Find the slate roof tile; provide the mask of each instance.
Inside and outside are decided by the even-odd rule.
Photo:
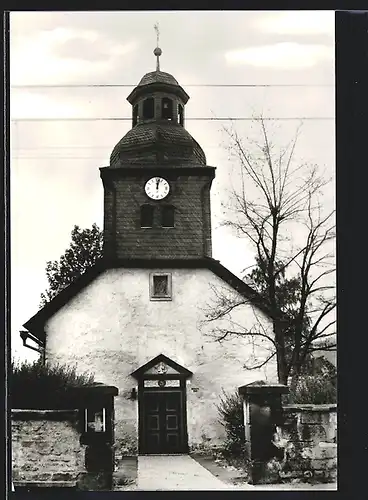
[[[165,121],[138,124],[128,132],[117,144],[114,148],[110,157],[110,165],[113,167],[126,166],[136,163],[156,163],[187,164],[206,165],[206,159],[205,154],[200,146],[184,127],[178,124]]]
[[[143,76],[138,85],[139,86],[145,85],[158,82],[163,83],[175,85],[179,85],[179,84],[175,78],[170,74],[165,72],[159,71],[155,71],[147,73]]]

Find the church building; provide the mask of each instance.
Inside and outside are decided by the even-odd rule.
[[[210,192],[216,169],[207,164],[204,151],[186,129],[185,114],[189,96],[173,76],[160,70],[161,48],[154,51],[157,61],[156,71],[146,73],[127,98],[132,108],[132,127],[111,151],[110,165],[100,168],[104,197],[104,257],[74,283],[65,289],[24,324],[30,336],[43,345],[46,361],[75,365],[78,372],[92,372],[97,381],[117,387],[119,392],[115,398],[114,427],[116,450],[119,454],[159,454],[182,453],[220,446],[225,437],[218,408],[223,391],[234,393],[239,386],[258,380],[277,381],[275,356],[259,370],[244,367],[252,359],[267,359],[270,347],[267,342],[255,345],[250,337],[230,336],[221,342],[217,340],[219,331],[233,331],[239,324],[247,330],[272,331],[271,319],[252,289],[212,257]],[[241,297],[243,304],[225,317],[208,321],[208,314],[217,304],[218,293]]]

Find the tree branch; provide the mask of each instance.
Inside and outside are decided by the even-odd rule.
[[[252,367],[248,367],[245,363],[243,366],[245,369],[250,370],[259,369],[266,365],[276,354],[276,352],[274,352],[265,360],[257,365],[252,365]]]

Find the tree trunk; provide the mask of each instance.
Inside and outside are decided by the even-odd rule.
[[[274,321],[273,327],[275,339],[276,347],[277,366],[278,376],[278,380],[280,384],[288,385],[287,384],[288,375],[287,371],[286,362],[285,349],[284,332],[281,323],[278,321]]]
[[[300,374],[298,371],[294,371],[294,372],[292,375],[290,385],[290,393],[295,394],[299,380],[300,376]]]
[[[288,377],[286,373],[285,367],[283,362],[282,361],[279,356],[277,356],[277,360],[278,376],[278,381],[280,384],[287,385],[287,381]]]

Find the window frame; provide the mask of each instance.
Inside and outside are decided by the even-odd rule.
[[[140,227],[143,229],[149,229],[154,227],[154,217],[155,207],[151,204],[147,203],[140,205],[140,210],[139,214],[140,218]],[[152,224],[150,225],[142,225],[142,214],[145,209],[147,210],[149,208],[151,212]]]
[[[173,205],[161,205],[160,215],[160,219],[161,227],[164,228],[170,229],[175,227],[175,206]],[[173,224],[171,225],[164,225],[164,214],[165,210],[171,210],[172,214],[172,220]]]
[[[102,406],[98,410],[95,408],[91,408],[89,407],[85,408],[84,417],[84,433],[89,434],[102,434],[107,432],[106,417],[106,408]],[[96,414],[101,412],[102,409],[102,430],[97,430],[93,429],[93,424],[92,426],[88,426],[89,422],[96,424],[96,420],[89,420],[89,417],[91,413],[95,416],[96,416]]]
[[[151,120],[155,118],[155,102],[154,97],[148,97],[143,100],[142,108],[142,112],[143,120]],[[148,110],[149,111],[151,112],[152,116],[146,116]]]
[[[139,118],[139,106],[137,102],[133,107],[132,118],[132,126],[134,127],[138,124]]]
[[[163,119],[169,121],[173,121],[174,117],[174,106],[173,99],[166,96],[162,98],[161,105],[161,119]],[[168,104],[168,108],[165,108],[165,104]],[[168,109],[168,110],[166,114],[166,109]]]
[[[167,272],[151,272],[149,278],[149,292],[150,300],[153,301],[171,301],[172,299],[172,274]],[[167,277],[167,292],[169,292],[165,295],[159,295],[161,296],[154,295],[154,277],[156,276],[163,276]]]
[[[180,125],[184,127],[184,107],[183,105],[179,103],[178,106],[178,115],[177,120]]]

